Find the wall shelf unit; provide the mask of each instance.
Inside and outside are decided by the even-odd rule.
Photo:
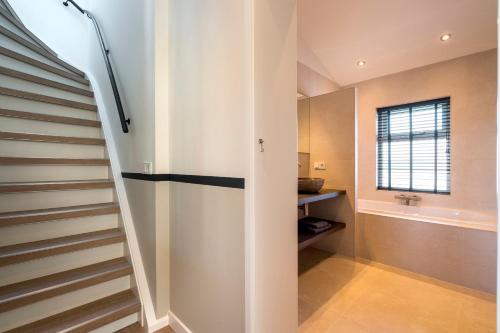
[[[343,190],[329,189],[323,189],[318,192],[319,193],[311,194],[299,194],[298,197],[298,206],[302,206],[306,204],[307,204],[324,200],[331,199],[335,198],[341,195],[345,195],[347,191]]]
[[[298,194],[298,206],[303,208],[304,214],[305,216],[298,220],[298,250],[300,251],[335,232],[336,232],[345,228],[346,224],[342,222],[335,221],[309,216],[309,204],[325,200],[333,199],[346,194],[346,190],[326,189],[322,189],[319,193],[311,194]],[[307,228],[307,225],[315,222],[323,222],[327,222],[330,226],[319,232],[314,232]]]
[[[345,223],[326,220],[313,217],[306,217],[298,220],[298,249],[299,251],[309,246],[331,234],[337,231],[344,229],[347,225]],[[303,225],[312,221],[324,221],[330,224],[329,228],[323,231],[318,233],[314,233],[307,230]]]

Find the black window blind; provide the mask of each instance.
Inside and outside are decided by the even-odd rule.
[[[378,174],[377,185],[378,189],[446,194],[450,194],[450,97],[446,98],[377,109],[377,164]]]

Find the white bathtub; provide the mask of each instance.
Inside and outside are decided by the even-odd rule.
[[[491,231],[497,231],[497,217],[496,212],[481,212],[469,210],[459,210],[437,207],[415,206],[407,206],[396,203],[359,199],[357,209],[358,213],[370,214],[410,220],[462,227],[467,228]]]

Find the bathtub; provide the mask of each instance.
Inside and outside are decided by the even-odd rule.
[[[489,231],[497,231],[497,217],[496,212],[481,212],[469,210],[460,210],[438,207],[414,206],[407,206],[396,203],[370,200],[358,199],[357,213],[361,213],[384,216],[403,219],[461,227]]]

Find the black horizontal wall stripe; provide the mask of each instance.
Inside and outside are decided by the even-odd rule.
[[[153,174],[133,173],[123,172],[122,175],[123,178],[140,180],[157,182],[160,181],[168,181],[194,184],[214,186],[232,188],[245,189],[245,182],[244,178],[209,176],[190,175],[172,174]]]

